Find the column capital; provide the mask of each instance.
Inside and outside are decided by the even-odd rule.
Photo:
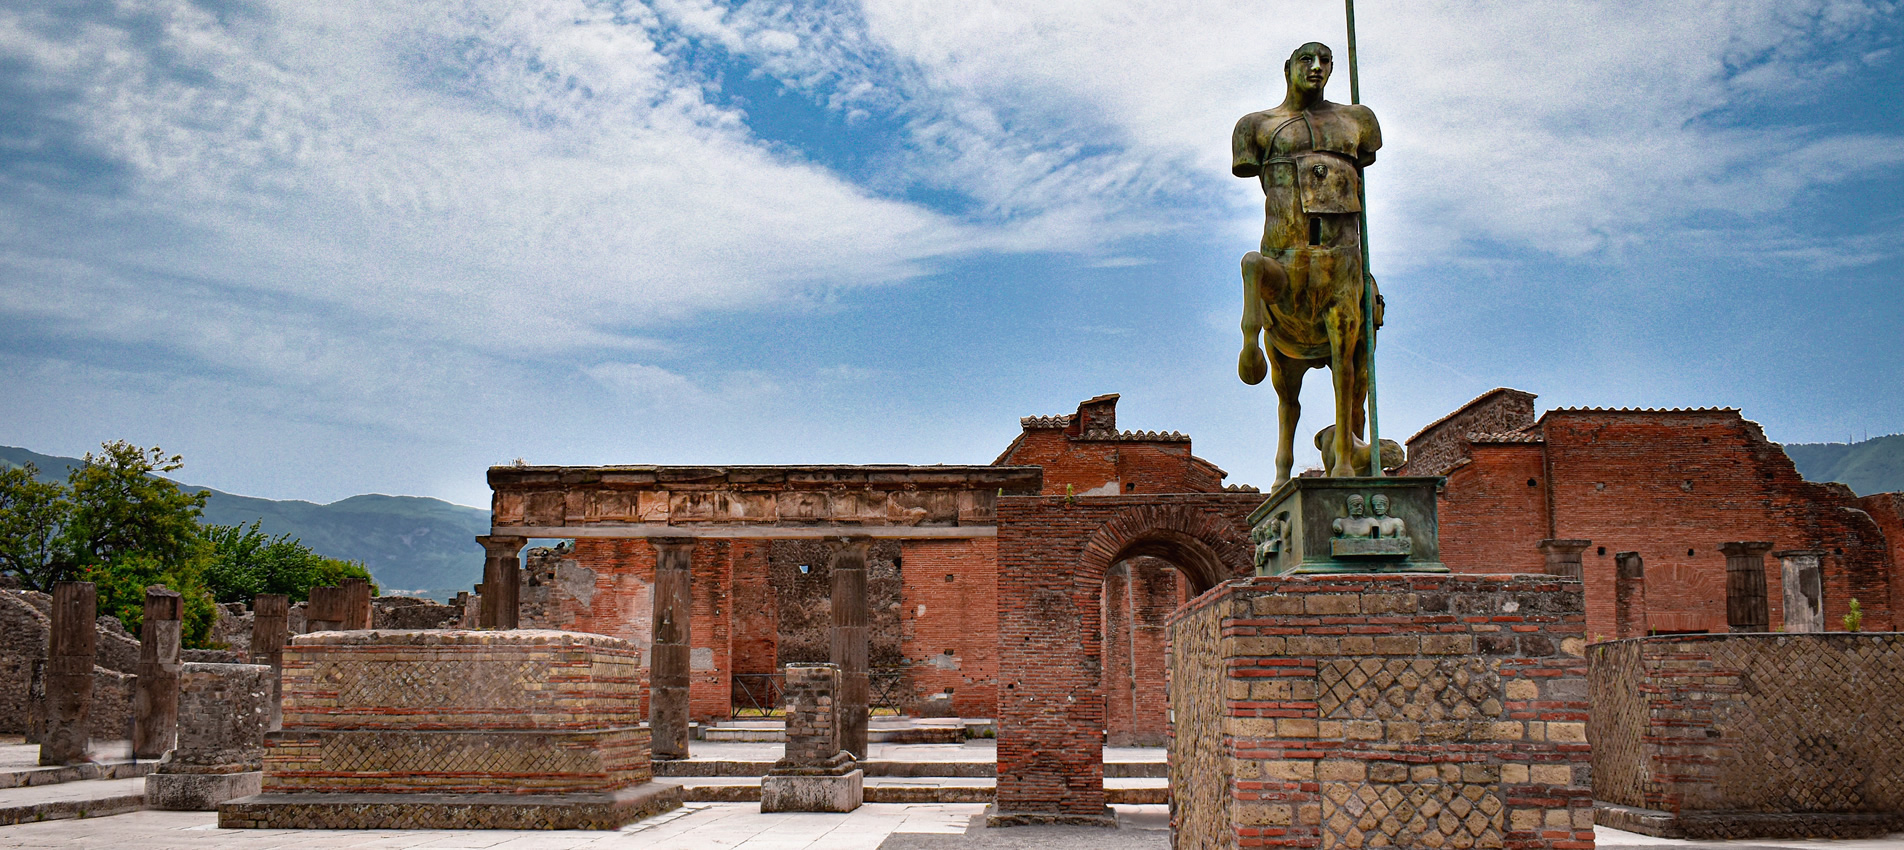
[[[484,548],[489,556],[496,557],[515,557],[527,543],[527,537],[503,535],[479,535],[474,538],[476,542]]]
[[[1758,557],[1773,549],[1774,543],[1767,541],[1739,541],[1721,543],[1719,549],[1728,557]]]
[[[1819,559],[1829,555],[1828,549],[1793,549],[1774,551],[1769,554],[1782,560],[1809,558]]]
[[[1593,544],[1589,539],[1542,539],[1536,543],[1538,549],[1544,552],[1563,555],[1578,554]]]

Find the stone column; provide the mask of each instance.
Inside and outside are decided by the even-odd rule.
[[[691,538],[660,538],[651,541],[656,551],[653,626],[650,672],[651,685],[650,708],[651,749],[654,759],[682,759],[688,757],[691,617],[692,603],[690,577],[695,540]]]
[[[863,774],[850,754],[842,749],[838,691],[841,677],[836,664],[795,664],[784,667],[783,704],[786,710],[786,735],[785,756],[761,780],[761,811],[766,812],[851,812],[863,803]]]
[[[137,665],[133,710],[134,725],[132,754],[135,759],[147,760],[158,759],[173,747],[177,733],[182,601],[181,595],[162,586],[147,587],[140,636],[140,657]]]
[[[1781,561],[1784,631],[1793,633],[1826,632],[1822,579],[1822,559],[1826,552],[1819,549],[1782,550],[1772,554]]]
[[[344,591],[341,587],[319,586],[310,589],[306,611],[307,630],[313,632],[342,630],[344,626],[346,604]]]
[[[89,745],[89,729],[97,639],[96,626],[96,588],[92,582],[64,581],[54,584],[45,683],[45,724],[39,759],[41,765],[66,765],[85,762]]]
[[[255,597],[253,602],[254,616],[249,660],[254,664],[267,666],[272,670],[269,678],[270,694],[267,703],[267,731],[279,731],[282,725],[281,680],[283,665],[283,653],[289,634],[288,621],[289,605],[287,596],[279,594],[262,594]]]
[[[1752,633],[1769,631],[1768,593],[1765,572],[1764,554],[1772,548],[1772,543],[1759,541],[1726,542],[1719,547],[1727,559],[1727,617],[1731,633]]]
[[[145,779],[146,804],[152,808],[164,810],[215,811],[221,802],[260,793],[262,782],[262,760],[274,671],[262,665],[214,663],[187,663],[180,681],[178,745],[171,758]]]
[[[857,759],[867,758],[870,691],[868,637],[868,605],[866,589],[866,558],[870,544],[869,537],[842,538],[832,545],[830,554],[832,623],[830,659],[840,670],[839,706],[841,729],[841,748]]]
[[[372,594],[368,580],[360,578],[350,578],[343,581],[341,586],[343,603],[343,630],[369,630],[372,625]]]
[[[527,541],[522,537],[487,535],[474,538],[485,550],[484,577],[480,592],[481,604],[479,629],[517,629],[519,622],[520,582],[520,551]]]
[[[1636,552],[1622,552],[1615,555],[1616,574],[1615,595],[1615,620],[1616,638],[1642,637],[1647,634],[1647,613],[1645,597],[1644,568],[1641,556]]]
[[[1591,545],[1591,541],[1584,539],[1543,539],[1536,544],[1545,557],[1547,574],[1560,577],[1583,580],[1582,551]]]

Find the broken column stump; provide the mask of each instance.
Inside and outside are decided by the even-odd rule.
[[[344,628],[346,601],[344,588],[328,586],[310,587],[306,610],[306,623],[308,632],[336,631]]]
[[[139,760],[157,760],[173,747],[178,722],[182,599],[181,595],[162,586],[147,587],[140,633],[140,654],[137,667],[134,697],[132,756]]]
[[[648,730],[639,726],[639,695],[646,682],[637,647],[616,637],[556,631],[369,630],[299,635],[285,650],[282,680],[283,730],[265,742],[263,792],[219,805],[219,826],[227,828],[377,829],[611,829],[681,805],[681,788],[652,781]]]
[[[1814,633],[1827,631],[1823,595],[1822,559],[1828,553],[1820,549],[1781,550],[1772,554],[1781,561],[1784,631],[1788,633]]]
[[[1758,541],[1725,542],[1719,547],[1726,558],[1727,619],[1730,631],[1734,633],[1757,633],[1770,631],[1768,595],[1764,556],[1773,546],[1771,542]]]
[[[47,766],[77,764],[86,761],[90,742],[89,729],[97,642],[96,621],[96,588],[92,582],[62,581],[53,586],[48,655],[44,678],[44,715],[39,764]]]
[[[342,628],[346,630],[363,630],[372,628],[372,594],[368,580],[360,578],[344,579],[340,586],[342,593]]]
[[[280,594],[260,594],[253,599],[255,615],[250,648],[251,663],[268,666],[271,670],[271,693],[268,704],[267,731],[276,731],[281,728],[281,715],[279,677],[282,667],[283,651],[289,634],[288,623],[289,605],[287,596]]]
[[[177,682],[177,745],[145,782],[146,805],[162,810],[213,811],[221,802],[260,793],[262,778],[262,757],[274,676],[271,668],[261,664],[186,663]]]
[[[831,664],[795,664],[784,667],[783,703],[786,710],[786,734],[785,755],[761,780],[761,812],[851,812],[863,803],[863,774],[851,753],[843,750],[839,695],[841,678],[838,666]]]

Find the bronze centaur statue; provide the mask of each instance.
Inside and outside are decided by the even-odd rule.
[[[1243,382],[1254,385],[1269,377],[1279,399],[1276,487],[1290,479],[1303,375],[1308,369],[1329,367],[1334,381],[1335,422],[1323,451],[1328,476],[1353,476],[1367,469],[1369,450],[1359,438],[1366,424],[1370,345],[1365,344],[1364,285],[1375,286],[1362,265],[1360,171],[1374,162],[1382,139],[1374,114],[1366,106],[1336,104],[1322,98],[1333,67],[1331,50],[1317,42],[1300,46],[1285,64],[1286,96],[1281,106],[1242,117],[1233,134],[1233,174],[1259,180],[1265,195],[1266,222],[1260,250],[1246,254],[1241,265],[1244,289],[1243,346],[1237,369]],[[1392,454],[1384,440],[1383,466],[1400,465],[1400,452]],[[1267,336],[1267,355],[1258,337]],[[1378,296],[1376,325],[1382,320]]]

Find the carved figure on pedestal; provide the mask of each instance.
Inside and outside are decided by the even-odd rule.
[[[1257,525],[1251,532],[1252,540],[1254,544],[1254,561],[1259,574],[1269,574],[1266,570],[1276,561],[1286,548],[1289,528],[1289,513],[1285,511]]]
[[[1400,538],[1407,537],[1406,523],[1402,519],[1388,515],[1389,499],[1386,495],[1378,493],[1369,498],[1369,506],[1377,525],[1374,537],[1381,538]]]
[[[1351,494],[1345,501],[1347,516],[1333,520],[1332,533],[1335,538],[1372,538],[1378,536],[1379,523],[1377,519],[1365,515],[1366,500],[1360,494]],[[1383,509],[1386,510],[1386,497],[1376,496],[1383,501]]]
[[[1284,66],[1286,97],[1280,106],[1242,117],[1233,134],[1233,175],[1258,179],[1265,196],[1265,228],[1259,251],[1248,252],[1242,260],[1244,344],[1238,360],[1239,377],[1251,385],[1269,377],[1279,400],[1276,488],[1289,481],[1302,378],[1307,369],[1329,367],[1334,381],[1335,421],[1328,474],[1339,478],[1358,474],[1352,463],[1366,423],[1369,346],[1365,344],[1364,286],[1374,287],[1363,266],[1359,217],[1361,170],[1374,162],[1382,139],[1374,114],[1366,106],[1331,103],[1322,96],[1334,64],[1331,50],[1314,41],[1296,49]],[[1382,320],[1378,295],[1375,324]]]

